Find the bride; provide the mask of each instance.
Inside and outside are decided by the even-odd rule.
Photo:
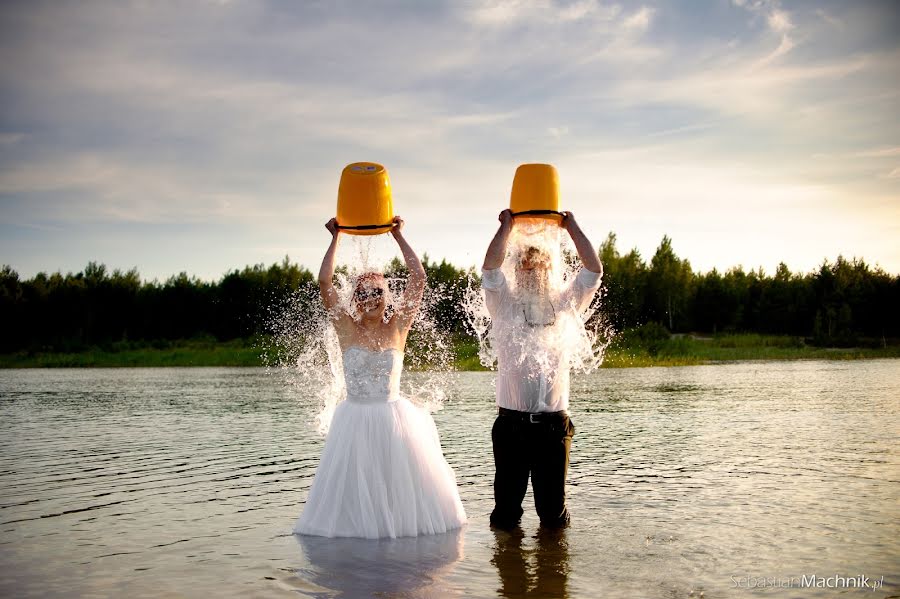
[[[342,307],[333,282],[335,256],[340,232],[334,218],[325,225],[333,237],[318,274],[321,296],[336,331],[342,353],[347,396],[335,410],[315,477],[305,506],[294,527],[294,533],[331,537],[391,538],[444,532],[460,527],[466,520],[453,472],[442,453],[438,433],[431,415],[398,394],[406,338],[419,309],[425,285],[425,269],[401,233],[405,221],[395,216],[392,233],[400,248],[411,275],[401,303],[386,317],[387,284],[381,273],[364,273],[357,278],[348,310]]]

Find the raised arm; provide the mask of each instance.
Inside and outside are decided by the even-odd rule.
[[[395,216],[393,220],[395,226],[390,232],[397,242],[403,256],[405,264],[410,274],[404,294],[402,303],[396,307],[396,312],[395,316],[398,327],[405,332],[411,327],[420,307],[426,282],[426,274],[421,262],[402,234],[402,229],[405,223],[400,216]]]
[[[603,269],[602,264],[597,253],[589,240],[580,228],[576,221],[572,212],[567,211],[563,213],[564,217],[560,225],[566,229],[572,239],[584,267],[591,272],[602,275]]]
[[[330,244],[323,259],[318,276],[318,280],[321,298],[326,309],[331,313],[339,304],[339,298],[333,284],[333,277],[335,269],[335,256],[338,244],[340,232],[337,228],[336,218],[332,218],[325,226],[332,235],[332,239]]]
[[[561,296],[565,302],[572,302],[573,306],[580,312],[586,310],[600,285],[603,270],[601,262],[592,245],[575,221],[574,216],[571,212],[563,212],[564,217],[560,225],[567,230],[575,245],[584,268],[578,272],[577,276],[570,280],[568,285]]]
[[[499,268],[502,264],[505,257],[507,244],[512,227],[512,215],[510,210],[506,209],[499,214],[498,219],[501,224],[497,231],[488,248],[483,265],[483,269],[488,270]]]

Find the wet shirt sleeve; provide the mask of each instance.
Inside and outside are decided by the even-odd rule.
[[[482,287],[485,297],[485,303],[489,313],[494,317],[497,313],[499,307],[505,299],[508,289],[506,279],[500,267],[495,269],[482,269]]]
[[[579,312],[587,308],[594,295],[600,287],[602,277],[602,273],[595,273],[587,269],[582,267],[576,276],[571,282],[566,294],[566,299],[571,301],[573,305]]]

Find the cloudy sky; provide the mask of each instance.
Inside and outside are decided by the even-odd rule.
[[[522,162],[553,162],[561,172],[562,208],[572,210],[596,244],[614,230],[621,251],[637,248],[648,261],[665,233],[696,270],[763,267],[770,274],[782,259],[793,271],[807,271],[840,254],[860,257],[900,274],[900,8],[896,2],[747,0],[399,2],[168,1],[50,2],[5,0],[0,8],[0,260],[28,278],[39,271],[80,271],[90,259],[160,280],[180,271],[212,280],[246,264],[279,262],[286,254],[315,271],[329,238],[322,224],[333,215],[340,171],[347,163],[365,160],[383,163],[391,173],[396,211],[407,219],[407,235],[416,250],[464,266],[480,264],[500,210],[507,206],[513,173]]]

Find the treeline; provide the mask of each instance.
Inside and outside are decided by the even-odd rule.
[[[266,322],[265,314],[289,302],[297,289],[314,284],[310,271],[286,260],[268,267],[257,265],[230,272],[213,284],[183,273],[171,277],[163,283],[142,281],[137,270],[109,272],[104,265],[92,262],[78,274],[41,273],[23,282],[9,266],[4,266],[0,274],[0,325],[3,331],[0,351],[77,351],[94,346],[105,347],[121,341],[162,341],[211,336],[220,341],[249,337],[264,330]]]
[[[900,278],[868,265],[861,259],[848,260],[840,256],[833,262],[824,261],[817,270],[806,274],[792,273],[782,261],[773,276],[767,276],[762,270],[746,271],[739,266],[722,273],[715,269],[706,273],[694,273],[688,260],[679,258],[673,250],[671,239],[665,236],[648,265],[635,249],[623,255],[616,249],[616,237],[612,232],[601,245],[599,252],[604,266],[604,299],[602,311],[619,331],[650,323],[658,323],[674,333],[758,333],[799,336],[816,345],[848,346],[860,343],[881,344],[900,335],[900,319],[896,310],[900,303]]]
[[[820,345],[882,344],[900,337],[900,319],[895,308],[900,304],[900,279],[857,259],[824,262],[814,273],[792,273],[782,262],[772,276],[736,267],[724,272],[694,273],[689,262],[676,256],[670,239],[665,236],[648,264],[635,249],[621,255],[611,233],[599,249],[605,272],[600,314],[620,332],[646,326],[675,333],[749,332],[798,336]],[[218,282],[206,282],[182,273],[161,283],[142,281],[137,270],[109,272],[103,264],[91,263],[79,274],[43,273],[24,281],[7,265],[0,270],[0,351],[73,351],[139,341],[147,342],[208,337],[223,341],[270,333],[274,315],[290,304],[298,318],[303,318],[303,301],[315,301],[315,281],[311,272],[285,258],[280,264],[250,266],[227,273]],[[430,287],[441,292],[433,294],[429,308],[440,325],[460,336],[468,334],[463,313],[465,289],[478,281],[473,269],[460,269],[445,261],[431,262],[426,255],[423,260]],[[388,270],[402,275],[403,265],[396,260]]]

